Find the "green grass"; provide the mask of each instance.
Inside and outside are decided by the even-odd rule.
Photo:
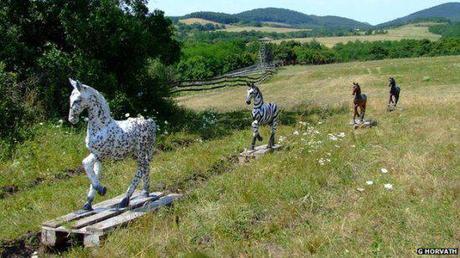
[[[459,111],[460,57],[407,59],[320,66],[302,66],[288,67],[262,86],[265,98],[279,102],[285,109],[283,121],[294,118],[296,123],[281,125],[278,135],[285,137],[283,150],[242,166],[235,164],[235,155],[249,145],[251,135],[248,123],[247,130],[230,130],[226,136],[205,141],[185,132],[160,139],[161,145],[175,146],[156,154],[152,165],[152,187],[185,193],[186,197],[172,207],[148,215],[124,228],[111,233],[101,248],[89,251],[76,246],[62,255],[71,257],[178,256],[201,253],[211,256],[401,256],[413,256],[417,246],[458,247],[460,240],[460,206]],[[0,200],[1,240],[13,239],[29,231],[38,231],[42,222],[78,208],[82,205],[89,183],[84,174],[66,180],[51,180]],[[83,134],[76,132],[66,135],[68,129],[49,126],[34,139],[19,148],[25,150],[35,146],[59,146],[46,148],[64,159],[62,152],[71,153],[68,163],[58,165],[60,160],[49,155],[37,156],[31,163],[44,163],[41,168],[59,171],[67,166],[76,167],[84,157]],[[244,109],[244,87],[181,97],[180,104],[196,110],[212,109],[222,112]],[[348,107],[351,100],[351,84],[353,80],[360,82],[369,97],[368,116],[378,120],[378,126],[368,130],[353,130],[348,124],[351,117]],[[102,182],[110,188],[107,199],[123,192],[134,173],[135,163],[131,161],[105,163]],[[401,109],[390,114],[385,111],[387,95],[386,79],[393,74],[402,87]],[[187,147],[172,144],[178,139],[191,139]],[[346,136],[335,141],[328,135],[342,133]],[[18,183],[37,176],[34,171],[31,177],[24,176]],[[395,188],[391,191],[383,189],[388,182]],[[20,162],[17,169],[8,173],[20,171],[25,163]],[[389,174],[380,173],[381,168],[388,168]],[[262,133],[267,139],[268,129],[264,128]],[[319,159],[331,159],[321,165]],[[368,180],[375,182],[372,186],[365,185]],[[68,137],[68,144],[58,145]],[[218,103],[225,98],[225,105]],[[363,193],[356,188],[365,188]]]

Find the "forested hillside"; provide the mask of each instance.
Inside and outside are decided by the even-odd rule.
[[[437,19],[439,18],[452,21],[460,21],[460,3],[456,2],[449,3],[443,4],[419,11],[404,17],[399,18],[385,23],[380,24],[379,27],[397,26],[408,23],[417,21],[433,19]]]

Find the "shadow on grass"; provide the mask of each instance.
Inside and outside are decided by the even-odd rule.
[[[250,130],[252,121],[251,112],[244,110],[221,113],[211,110],[200,112],[195,112],[188,110],[182,110],[182,112],[173,118],[172,123],[171,132],[178,132],[183,131],[197,135],[206,140],[210,140],[230,135],[236,130]],[[325,119],[336,114],[342,114],[348,112],[348,108],[344,105],[336,106],[321,106],[313,104],[302,104],[290,110],[282,110],[279,117],[281,125],[291,126],[301,120],[305,122],[313,122],[319,119]]]

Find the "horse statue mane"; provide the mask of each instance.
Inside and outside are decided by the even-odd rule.
[[[129,200],[141,179],[144,181],[143,194],[148,196],[150,183],[149,180],[149,164],[151,160],[156,136],[156,124],[152,119],[136,118],[131,118],[121,121],[116,121],[111,117],[109,105],[103,96],[95,89],[76,80],[68,79],[73,88],[70,98],[69,121],[74,124],[78,123],[80,114],[85,110],[88,110],[88,123],[86,139],[86,146],[91,154],[83,160],[83,166],[91,182],[90,190],[87,196],[87,201],[83,207],[86,210],[92,210],[91,204],[94,199],[96,192],[103,196],[108,190],[100,184],[99,179],[101,171],[101,160],[110,159],[120,160],[130,156],[134,157],[138,163],[138,169],[127,191],[125,197],[118,207],[123,208],[129,206]]]

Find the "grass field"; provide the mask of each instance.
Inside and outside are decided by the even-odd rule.
[[[271,33],[274,32],[279,33],[283,33],[301,31],[311,31],[311,29],[301,29],[295,28],[281,27],[263,26],[259,27],[251,26],[243,26],[231,25],[227,25],[225,29],[219,31],[233,32],[254,31],[267,32]]]
[[[61,254],[67,257],[177,256],[205,254],[211,256],[347,256],[414,256],[416,247],[459,247],[460,239],[460,148],[460,56],[408,59],[314,66],[296,66],[283,68],[272,80],[261,85],[265,99],[279,103],[284,110],[278,136],[283,138],[284,150],[243,166],[235,164],[235,156],[250,144],[249,108],[244,104],[245,88],[226,89],[180,97],[179,104],[194,110],[214,110],[221,113],[248,110],[233,118],[248,123],[247,129],[226,131],[219,137],[203,141],[199,135],[182,132],[160,137],[161,144],[179,143],[173,148],[157,153],[151,166],[153,190],[165,189],[186,194],[175,206],[147,216],[111,234],[101,248],[90,250],[74,247]],[[0,200],[1,240],[15,239],[29,231],[38,231],[41,222],[79,208],[83,203],[88,184],[86,177],[80,174],[67,178],[55,177],[65,168],[77,168],[86,153],[83,146],[84,132],[45,123],[35,139],[22,144],[14,158],[1,164],[2,184],[10,182],[27,187]],[[348,124],[351,117],[351,81],[359,81],[369,98],[367,117],[378,120],[378,126],[372,129],[353,130]],[[102,182],[109,187],[108,198],[123,192],[134,173],[134,161],[105,163]],[[394,76],[402,88],[400,108],[394,112],[386,113],[387,76]],[[38,176],[44,178],[39,185],[30,184]],[[216,126],[236,122],[225,120],[216,122]],[[392,184],[393,190],[385,190],[384,184]],[[389,171],[386,175],[379,171],[384,167]],[[262,132],[266,137],[268,132],[265,127]]]
[[[179,22],[189,25],[194,24],[199,24],[204,25],[208,24],[221,25],[221,24],[216,22],[204,19],[198,18],[188,18],[186,19],[180,19]]]
[[[441,35],[431,33],[428,29],[431,24],[429,23],[422,23],[420,24],[411,24],[392,29],[389,29],[387,34],[370,35],[354,36],[332,37],[306,38],[300,38],[288,39],[303,42],[309,42],[315,40],[320,42],[329,47],[333,47],[335,45],[339,43],[345,43],[358,40],[363,41],[380,41],[385,40],[392,41],[396,41],[404,39],[423,39],[436,40],[440,39]],[[272,42],[279,43],[285,40],[276,40]]]

